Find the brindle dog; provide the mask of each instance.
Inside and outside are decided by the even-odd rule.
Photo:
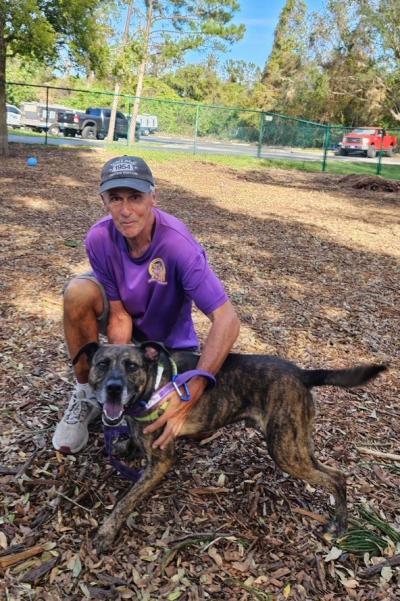
[[[179,436],[184,436],[213,431],[225,425],[244,420],[263,434],[271,457],[282,470],[315,486],[320,485],[335,497],[335,515],[325,528],[326,535],[337,536],[344,532],[347,526],[346,483],[343,473],[320,463],[313,454],[312,429],[315,410],[310,388],[325,385],[348,387],[361,386],[387,368],[383,365],[362,365],[348,369],[330,370],[323,369],[309,370],[277,357],[261,355],[230,354],[217,376],[217,386],[207,389],[188,415]],[[160,386],[171,379],[171,362],[163,346],[149,341],[140,345],[99,345],[90,342],[77,355],[87,354],[90,365],[89,381],[103,407],[103,421],[111,425],[120,419],[126,406],[131,406],[141,400],[148,400],[154,391],[159,364],[165,366]],[[160,432],[150,435],[142,434],[146,423],[127,417],[135,445],[140,447],[145,457],[147,464],[141,477],[117,504],[98,532],[96,546],[100,553],[109,549],[120,528],[138,503],[156,487],[174,463],[174,442],[162,450],[152,448],[152,443]],[[200,355],[183,351],[171,354],[180,373],[196,368]]]

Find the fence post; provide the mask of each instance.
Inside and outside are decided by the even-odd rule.
[[[382,163],[383,150],[384,142],[384,138],[385,132],[384,128],[382,128],[381,141],[381,148],[378,152],[378,160],[377,164],[376,173],[378,176],[381,175]]]
[[[330,134],[331,130],[329,125],[325,125],[324,142],[324,150],[322,166],[322,171],[324,172],[326,171],[327,159],[327,154],[330,142]]]
[[[128,96],[127,105],[127,112],[126,114],[128,118],[128,129],[126,139],[126,146],[128,147],[130,146],[129,139],[131,119],[131,109],[132,105],[131,102],[131,98],[132,97]]]
[[[259,128],[259,139],[257,149],[257,158],[261,158],[262,145],[264,132],[264,113],[262,112],[260,113]]]
[[[200,105],[197,105],[196,108],[195,126],[194,139],[193,149],[193,153],[196,154],[197,147],[198,125],[199,127],[199,117]]]
[[[49,88],[50,87],[46,86],[46,120],[45,139],[45,145],[47,145],[48,141],[48,120],[49,106],[48,102],[49,98]]]

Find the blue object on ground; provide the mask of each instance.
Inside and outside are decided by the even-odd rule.
[[[38,161],[36,157],[29,157],[27,160],[27,165],[33,167],[37,165]]]

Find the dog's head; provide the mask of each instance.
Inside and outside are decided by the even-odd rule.
[[[95,392],[98,402],[103,406],[103,417],[105,422],[111,425],[116,425],[120,421],[128,403],[144,398],[154,383],[157,371],[157,366],[160,356],[164,349],[161,344],[154,342],[146,342],[138,346],[133,344],[121,345],[111,344],[99,345],[95,343],[89,343],[80,350],[72,363],[76,363],[82,355],[86,355],[90,366],[89,377],[89,382]]]

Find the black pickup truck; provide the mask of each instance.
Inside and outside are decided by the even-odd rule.
[[[64,135],[73,137],[79,134],[82,138],[89,139],[97,139],[102,140],[107,136],[109,127],[111,113],[111,109],[107,108],[89,108],[84,112],[68,110],[60,113],[58,117],[58,121],[63,129]],[[115,124],[114,139],[127,138],[129,129],[129,121],[122,112],[117,111]],[[136,123],[135,140],[139,139],[140,124]]]

